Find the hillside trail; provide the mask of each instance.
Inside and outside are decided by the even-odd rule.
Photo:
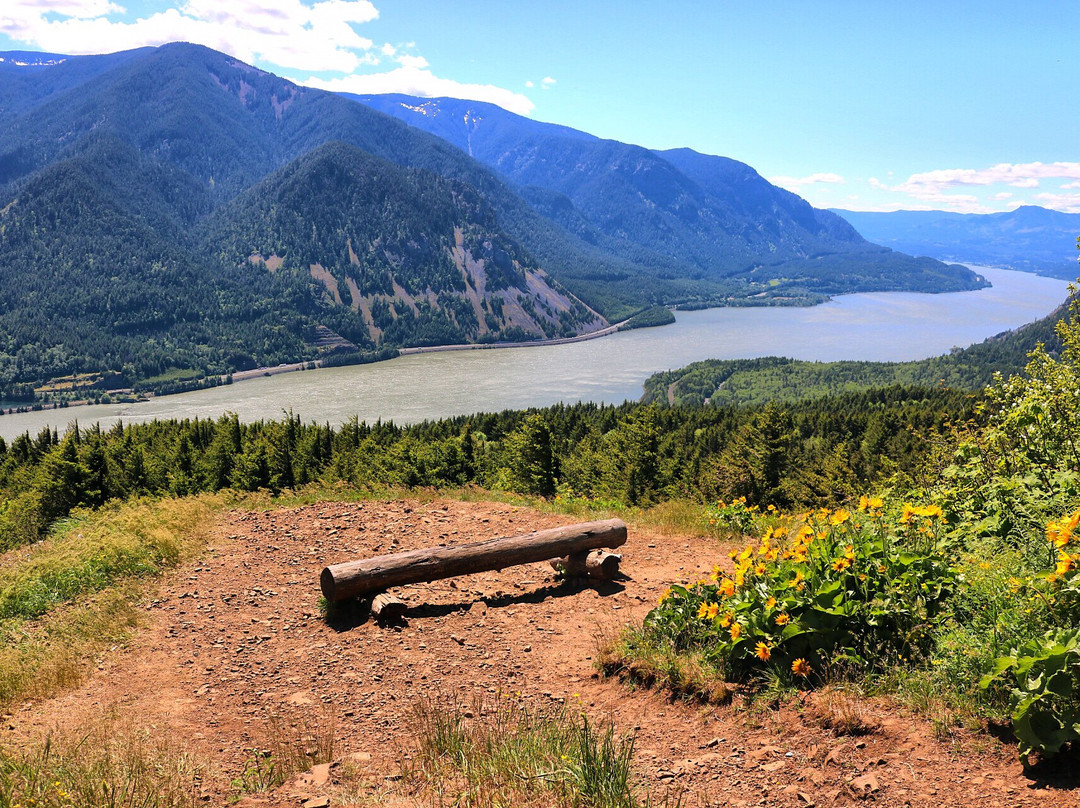
[[[862,736],[842,736],[824,728],[822,698],[809,695],[779,708],[685,704],[597,676],[597,637],[644,616],[670,582],[695,582],[728,558],[718,541],[631,528],[623,553],[626,580],[590,585],[560,582],[546,563],[395,589],[410,607],[399,626],[382,626],[362,616],[331,624],[319,614],[319,573],[326,564],[426,546],[477,541],[570,523],[575,520],[503,504],[415,500],[327,503],[263,512],[235,511],[222,515],[205,555],[172,574],[146,609],[147,625],[127,647],[110,652],[83,686],[56,698],[20,708],[5,721],[4,745],[53,727],[76,726],[110,709],[133,717],[213,763],[202,785],[204,804],[228,804],[232,786],[272,734],[333,732],[335,761],[270,793],[245,796],[241,805],[297,806],[306,798],[330,796],[332,806],[354,804],[359,797],[391,807],[430,804],[410,797],[400,776],[402,762],[415,752],[412,714],[419,700],[454,701],[471,710],[485,710],[501,699],[513,699],[539,711],[565,705],[635,735],[635,771],[657,801],[682,792],[684,806],[711,805],[1080,806],[1075,779],[1037,780],[1024,776],[1012,746],[986,734],[957,731],[944,741],[936,740],[930,723],[883,699],[848,703],[875,730]],[[339,784],[347,770],[353,783],[349,798]]]

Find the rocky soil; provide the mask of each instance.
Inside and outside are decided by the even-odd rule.
[[[684,805],[1080,806],[1079,777],[1066,764],[1031,776],[1022,772],[1013,747],[984,732],[957,731],[940,741],[930,722],[887,702],[824,700],[814,695],[780,708],[683,704],[597,676],[597,637],[645,614],[669,582],[703,578],[725,554],[714,540],[633,529],[623,551],[625,580],[591,585],[560,582],[547,564],[536,564],[395,590],[410,606],[401,624],[382,626],[358,609],[329,622],[320,614],[318,577],[325,564],[403,550],[522,533],[574,520],[494,503],[406,500],[389,502],[330,503],[266,512],[234,511],[223,518],[205,557],[174,574],[146,610],[147,626],[129,646],[110,653],[83,687],[50,701],[23,707],[6,721],[6,743],[116,707],[183,743],[196,755],[214,762],[202,785],[206,804],[226,804],[234,792],[230,785],[272,733],[307,732],[314,738],[333,736],[333,764],[320,766],[271,793],[243,798],[249,805],[344,805],[373,799],[384,805],[418,805],[400,780],[401,763],[413,753],[412,710],[422,698],[454,701],[481,711],[503,697],[522,701],[538,709],[566,703],[635,733],[636,773],[656,798],[682,792]],[[839,710],[853,712],[873,731],[845,736],[822,726]]]

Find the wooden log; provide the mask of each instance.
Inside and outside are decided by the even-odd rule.
[[[383,592],[377,595],[373,598],[370,611],[373,616],[382,621],[389,621],[396,620],[402,617],[407,609],[407,604],[402,600],[391,594]]]
[[[567,578],[577,578],[588,577],[600,580],[611,580],[618,575],[622,556],[602,550],[573,554],[561,559],[553,559],[550,563],[553,569],[563,572]]]
[[[625,523],[618,518],[554,528],[517,536],[498,538],[467,545],[421,549],[328,566],[321,572],[320,583],[323,594],[328,601],[335,602],[406,584],[432,581],[460,575],[500,569],[521,564],[537,562],[603,547],[618,547],[625,543],[627,534]]]
[[[601,580],[611,580],[618,575],[622,555],[600,550],[589,553],[586,562],[586,572],[589,577]]]

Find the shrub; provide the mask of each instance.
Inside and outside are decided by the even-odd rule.
[[[997,660],[994,670],[983,678],[981,688],[1007,687],[1009,692],[1013,730],[1019,742],[1019,752],[1026,765],[1029,754],[1036,751],[1049,755],[1057,754],[1065,744],[1080,740],[1080,647],[1080,629],[1064,630],[1055,628],[1039,638],[1012,649],[1010,654]]]
[[[700,650],[728,678],[741,681],[768,669],[791,681],[806,681],[842,666],[876,669],[928,649],[931,629],[956,583],[956,572],[949,562],[939,507],[904,505],[900,513],[887,513],[880,500],[863,497],[859,510],[818,511],[769,530],[758,543],[733,552],[734,570],[728,574],[716,566],[710,580],[669,588],[644,623],[643,632],[680,650]]]

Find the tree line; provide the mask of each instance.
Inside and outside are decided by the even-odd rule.
[[[956,421],[973,417],[978,397],[949,391],[897,386],[801,403],[743,408],[667,408],[631,403],[615,406],[583,403],[438,420],[410,426],[352,420],[339,427],[305,422],[290,412],[278,420],[242,423],[236,415],[88,428],[73,423],[64,434],[49,429],[0,444],[0,549],[37,540],[53,521],[76,509],[139,496],[186,495],[223,489],[283,491],[308,484],[344,482],[361,488],[478,486],[546,497],[577,497],[641,507],[672,498],[706,501],[745,495],[753,503],[783,507],[837,503],[872,486],[910,480]]]

